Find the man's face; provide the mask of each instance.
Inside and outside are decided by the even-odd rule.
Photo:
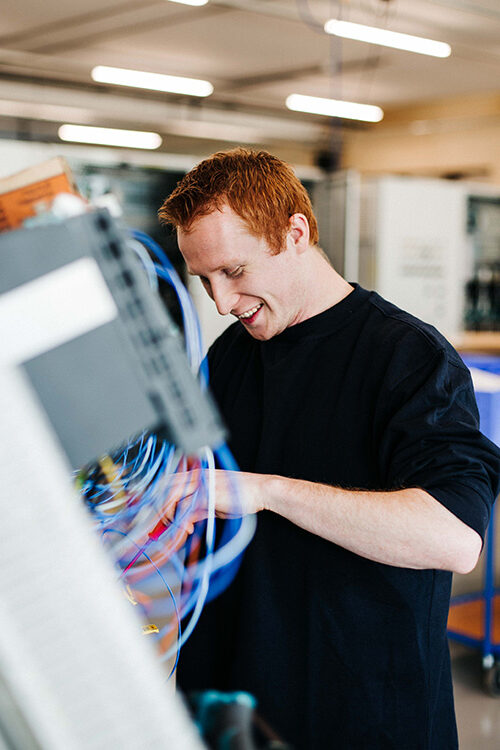
[[[189,232],[178,230],[178,243],[190,274],[199,276],[208,294],[214,301],[220,314],[231,314],[238,318],[252,336],[260,340],[266,340],[307,317],[304,313],[306,300],[301,278],[300,258],[293,239],[287,234],[286,249],[273,255],[265,239],[253,237],[240,217],[226,205],[221,210],[217,210],[196,220]]]

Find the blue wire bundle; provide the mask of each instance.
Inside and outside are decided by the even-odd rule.
[[[185,457],[176,448],[152,434],[142,434],[111,456],[103,457],[87,476],[80,477],[81,493],[93,516],[98,530],[117,567],[124,590],[132,605],[139,607],[147,622],[163,621],[162,627],[153,625],[163,661],[175,657],[171,673],[175,670],[180,649],[192,632],[200,616],[204,603],[221,593],[236,575],[241,556],[255,529],[255,517],[239,514],[237,478],[238,468],[227,446],[219,446],[213,453],[207,446],[195,456]],[[146,270],[154,294],[157,289],[157,277],[166,280],[174,289],[181,308],[188,361],[203,388],[208,385],[208,366],[203,354],[199,321],[190,296],[162,248],[143,232],[131,231],[131,244]],[[234,499],[234,518],[216,521],[215,514],[216,479]],[[143,251],[145,246],[156,262]],[[215,469],[226,470],[223,475]]]

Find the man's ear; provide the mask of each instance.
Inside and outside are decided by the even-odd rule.
[[[287,247],[294,248],[296,252],[301,253],[305,251],[309,247],[310,235],[310,230],[308,221],[305,215],[300,213],[294,213],[289,220],[289,229],[287,233]]]

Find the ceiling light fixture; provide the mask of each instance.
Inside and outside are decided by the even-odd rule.
[[[307,96],[298,94],[290,94],[286,100],[286,106],[291,110],[321,115],[372,122],[379,122],[384,116],[383,110],[377,106],[311,96]]]
[[[206,97],[213,93],[214,87],[210,82],[204,80],[139,71],[106,66],[97,66],[92,69],[91,74],[92,79],[98,82],[166,92],[201,97]]]
[[[451,47],[446,43],[420,37],[355,23],[331,19],[325,23],[324,28],[326,33],[345,38],[413,52],[426,55],[443,58],[449,57],[451,53]]]
[[[114,146],[139,149],[154,150],[160,147],[162,143],[162,139],[160,135],[154,132],[126,130],[101,127],[94,127],[68,124],[64,124],[59,128],[58,133],[60,139],[64,141],[100,145]]]

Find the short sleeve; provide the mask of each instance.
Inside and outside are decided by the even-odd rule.
[[[426,356],[420,356],[418,366],[409,364],[403,350],[395,355],[380,394],[380,408],[379,457],[381,474],[387,488],[419,487],[425,490],[483,538],[489,521],[492,506],[499,489],[500,467],[500,450],[479,431],[479,418],[470,373],[451,346],[449,352],[445,349],[426,351]]]

